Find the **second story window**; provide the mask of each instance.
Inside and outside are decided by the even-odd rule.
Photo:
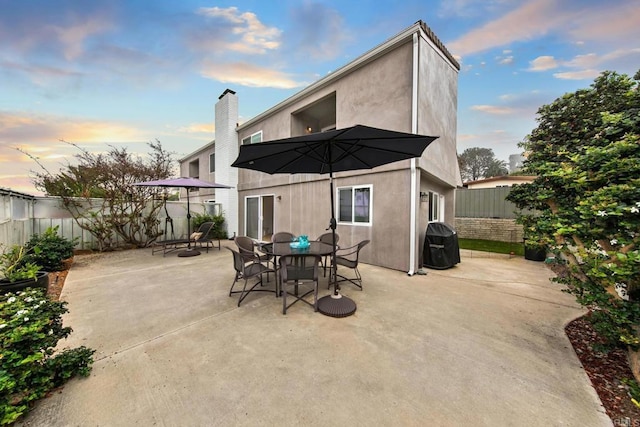
[[[215,171],[215,153],[213,153],[209,155],[209,171],[210,173],[214,173]]]
[[[251,144],[262,142],[262,131],[260,131],[242,139],[242,145],[246,145]]]

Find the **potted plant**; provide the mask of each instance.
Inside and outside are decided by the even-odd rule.
[[[25,257],[28,251],[24,246],[16,245],[5,251],[0,256],[0,293],[15,292],[30,287],[35,287],[48,288],[49,279],[47,271],[43,271],[40,266],[25,259]]]

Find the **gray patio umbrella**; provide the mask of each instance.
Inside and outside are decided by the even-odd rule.
[[[351,127],[277,140],[241,146],[238,157],[231,166],[265,172],[270,174],[283,173],[310,173],[329,174],[330,181],[331,211],[330,227],[333,234],[333,247],[332,256],[335,260],[336,249],[335,236],[336,225],[333,180],[333,172],[369,169],[393,162],[421,156],[426,147],[438,137],[399,132],[360,125]],[[334,293],[318,300],[318,310],[324,314],[334,317],[347,317],[356,311],[355,301],[340,295],[338,285],[335,276],[335,262],[332,273]]]
[[[232,187],[221,184],[203,181],[196,178],[184,177],[177,178],[173,178],[135,183],[132,185],[139,186],[170,187],[177,188],[185,188],[187,191],[187,212],[188,236],[187,249],[177,254],[180,257],[187,257],[200,255],[200,252],[196,249],[191,247],[191,238],[190,221],[191,217],[190,213],[189,190],[195,188],[215,188],[230,189]]]

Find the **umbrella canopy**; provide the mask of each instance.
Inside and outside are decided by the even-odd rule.
[[[424,150],[436,137],[399,132],[359,125],[352,127],[260,143],[241,146],[238,157],[232,166],[265,172],[270,174],[281,173],[316,173],[321,174],[372,168],[393,162],[421,156]]]
[[[220,184],[203,181],[196,178],[184,177],[180,177],[178,178],[173,178],[135,183],[132,185],[139,186],[147,186],[170,187],[199,188],[233,188],[222,184]]]
[[[200,252],[191,248],[191,238],[190,221],[191,217],[190,212],[190,206],[188,190],[192,188],[213,188],[230,189],[232,187],[221,184],[203,181],[196,178],[184,177],[177,178],[173,178],[135,183],[132,185],[137,186],[175,187],[187,189],[187,221],[188,235],[187,250],[177,255],[182,257],[199,255]]]
[[[426,147],[438,137],[413,134],[382,129],[360,125],[352,127],[248,145],[241,145],[238,157],[231,166],[265,172],[270,174],[283,173],[295,174],[306,173],[330,174],[331,216],[330,225],[333,235],[333,257],[336,257],[335,230],[336,226],[333,181],[333,172],[368,169],[394,162],[421,156]],[[339,295],[337,282],[335,282],[335,262],[332,273],[334,284],[334,294],[329,297],[323,297],[318,302],[318,310],[325,314],[335,317],[345,317],[355,312],[355,304],[349,298],[343,298]]]

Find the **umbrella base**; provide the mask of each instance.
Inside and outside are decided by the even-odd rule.
[[[343,317],[347,317],[355,313],[357,307],[354,301],[349,298],[344,296],[334,297],[334,295],[328,295],[319,299],[318,300],[318,311],[323,314],[332,317],[342,318]]]
[[[197,256],[201,254],[199,250],[195,249],[188,249],[179,253],[178,252],[178,257],[188,257]]]

